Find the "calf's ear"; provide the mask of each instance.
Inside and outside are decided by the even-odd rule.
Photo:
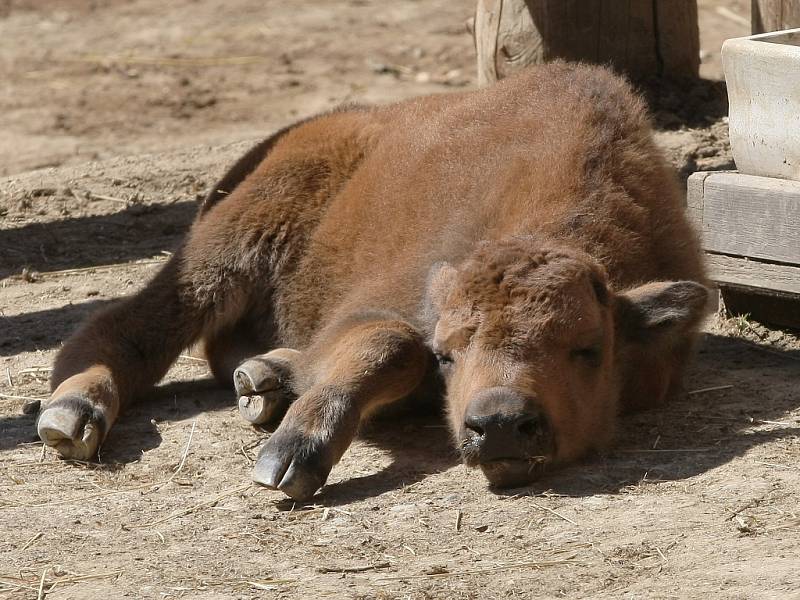
[[[615,310],[617,337],[617,352],[621,385],[620,401],[623,410],[636,410],[657,406],[670,397],[679,394],[682,388],[683,370],[692,348],[695,336],[693,331],[705,313],[708,291],[704,286],[692,281],[650,283],[617,295],[615,299]]]
[[[646,342],[655,337],[683,333],[697,325],[705,312],[708,299],[708,291],[706,287],[694,281],[664,281],[646,284],[618,295],[615,309],[618,332],[625,338],[631,341]]]

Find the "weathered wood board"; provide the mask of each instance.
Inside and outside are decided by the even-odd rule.
[[[734,257],[720,254],[706,253],[706,265],[714,281],[721,285],[727,285],[750,288],[755,292],[767,294],[790,295],[800,295],[800,268],[795,266],[761,262],[757,260],[751,260],[745,257]]]
[[[699,67],[699,38],[697,0],[672,0],[655,2],[651,0],[630,0],[626,2],[615,0],[477,0],[474,31],[478,60],[479,83],[484,84],[500,79],[525,66],[555,59],[578,60],[611,65],[635,78],[657,76],[680,77],[697,77]]]
[[[800,0],[752,0],[751,13],[752,33],[756,34],[800,27]]]
[[[711,279],[723,286],[732,286],[761,294],[800,297],[800,183],[745,175],[734,172],[701,172],[691,175],[688,182],[687,213],[700,234]]]
[[[711,252],[760,259],[766,261],[800,265],[800,182],[732,173],[695,174],[691,178],[689,201],[689,210],[702,235],[704,249]]]

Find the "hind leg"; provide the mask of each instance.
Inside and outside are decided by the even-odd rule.
[[[231,326],[210,333],[203,339],[203,349],[211,371],[218,383],[223,387],[230,388],[236,368],[249,358],[263,353],[276,346],[275,333],[275,328],[268,314],[263,311],[251,311],[241,319]]]
[[[197,338],[208,318],[181,284],[180,252],[174,257],[143,290],[94,315],[66,343],[56,358],[51,382],[53,390],[51,398],[43,407],[37,422],[39,437],[66,458],[85,460],[93,457],[122,409],[134,398],[156,383],[166,372],[181,350]]]
[[[92,458],[123,407],[159,381],[181,350],[209,332],[220,331],[241,319],[254,302],[270,303],[271,286],[282,284],[281,268],[288,274],[301,254],[309,228],[316,224],[327,202],[349,180],[381,126],[368,111],[346,111],[307,121],[252,153],[222,181],[230,194],[213,193],[193,227],[186,244],[142,291],[93,316],[65,345],[57,357],[52,379],[53,396],[41,411],[37,426],[40,437],[65,457],[83,459]],[[213,366],[220,373],[229,372],[237,360],[230,358]]]

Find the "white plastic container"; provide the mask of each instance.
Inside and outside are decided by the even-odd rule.
[[[722,59],[730,104],[729,123],[731,147],[736,166],[740,173],[800,181],[800,28],[726,40],[722,48]]]

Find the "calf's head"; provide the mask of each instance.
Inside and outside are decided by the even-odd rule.
[[[656,402],[667,393],[679,348],[684,348],[702,314],[708,292],[696,282],[656,282],[618,294],[609,289],[604,271],[590,256],[571,248],[525,238],[484,243],[458,267],[442,264],[433,268],[427,294],[437,320],[432,344],[447,381],[447,404],[451,428],[465,464],[480,467],[491,484],[501,487],[529,484],[549,465],[566,462],[607,443],[611,438],[622,394],[630,393],[651,395],[650,402]]]

